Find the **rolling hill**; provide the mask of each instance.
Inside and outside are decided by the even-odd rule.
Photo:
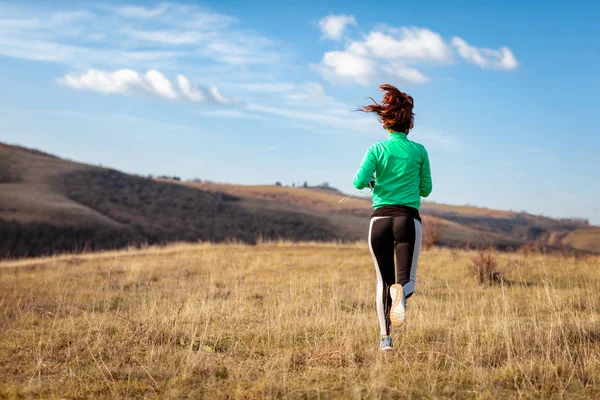
[[[252,244],[261,238],[271,240],[280,238],[294,240],[354,240],[359,238],[339,229],[322,213],[302,211],[297,207],[259,200],[244,200],[226,193],[217,193],[127,174],[112,170],[69,161],[37,151],[19,147],[0,144],[0,257],[35,256],[63,252],[119,248],[131,245],[165,243],[176,241],[241,241]]]
[[[459,206],[424,202],[421,210],[425,220],[425,231],[428,225],[436,225],[439,231],[438,244],[459,247],[469,245],[477,247],[492,245],[501,248],[517,248],[533,244],[550,248],[558,248],[565,247],[583,251],[600,252],[600,227],[595,227],[580,219],[556,219],[519,212],[498,210],[468,206]],[[368,218],[372,211],[369,199],[364,197],[353,197],[341,204],[338,203],[343,194],[328,189],[314,188],[307,189],[276,186],[252,186],[191,182],[180,182],[184,185],[198,188],[202,190],[231,194],[243,198],[254,198],[295,205],[326,212],[333,216],[340,215]],[[363,223],[363,234],[366,235],[366,229]]]
[[[178,241],[238,241],[254,243],[261,238],[328,241],[332,240],[351,241],[365,240],[371,208],[368,198],[355,197],[342,204],[337,203],[344,194],[332,188],[295,188],[276,186],[247,186],[148,178],[67,160],[35,150],[0,143],[0,257],[33,256],[64,252],[120,248],[128,245],[157,244]],[[425,203],[422,210],[425,217],[425,232],[431,242],[454,247],[494,245],[499,248],[516,248],[532,244],[600,253],[600,228],[591,226],[580,220],[559,220],[523,213],[430,203]]]

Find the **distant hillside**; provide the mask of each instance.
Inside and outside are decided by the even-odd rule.
[[[19,147],[0,144],[0,257],[33,256],[58,252],[106,249],[146,243],[165,243],[175,241],[218,241],[235,240],[252,243],[259,238],[301,240],[356,240],[358,236],[349,234],[317,213],[300,212],[296,207],[274,207],[271,202],[258,200],[246,201],[226,193],[216,193],[166,182],[125,174],[117,171],[64,160],[44,153]]]
[[[354,197],[339,205],[344,193],[327,186],[296,188],[277,186],[246,186],[147,178],[122,173],[114,170],[69,161],[35,150],[0,144],[0,257],[32,256],[64,252],[119,248],[124,246],[182,241],[209,241],[218,242],[232,240],[254,243],[258,238],[327,241],[332,240],[353,241],[366,239],[369,216],[372,212],[369,199]],[[550,248],[569,248],[600,253],[600,228],[590,226],[580,220],[558,220],[522,213],[429,203],[424,203],[422,210],[425,220],[425,234],[441,245],[458,247],[491,245],[505,249],[534,244]]]
[[[600,253],[600,227],[590,226],[576,229],[559,239],[561,244],[577,249],[590,251]]]
[[[468,245],[478,247],[492,245],[501,248],[518,248],[527,244],[550,248],[558,248],[565,247],[583,251],[600,252],[600,239],[598,235],[600,228],[589,226],[586,221],[579,219],[555,219],[530,214],[466,206],[458,206],[424,202],[421,211],[426,218],[425,231],[428,223],[437,225],[440,229],[439,244],[450,246],[463,246]],[[267,199],[281,203],[292,204],[327,212],[331,216],[343,215],[367,218],[372,212],[370,200],[363,197],[353,197],[341,204],[337,203],[344,195],[338,191],[325,191],[312,188],[295,188],[275,186],[253,186],[190,182],[182,182],[182,184],[209,191],[230,193],[241,198]],[[362,222],[363,237],[366,237],[366,224]]]

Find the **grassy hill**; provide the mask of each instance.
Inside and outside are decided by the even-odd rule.
[[[246,201],[226,193],[217,193],[122,173],[117,171],[64,160],[41,152],[8,145],[0,145],[0,257],[34,256],[59,252],[118,248],[144,243],[152,244],[179,241],[221,241],[234,240],[253,243],[259,238],[301,240],[353,240],[359,238],[339,229],[317,212],[300,212],[299,207],[287,206],[276,207],[270,202],[258,200]]]
[[[600,227],[589,226],[576,229],[569,233],[559,241],[564,245],[577,249],[599,252],[600,240]]]
[[[583,251],[600,252],[600,228],[589,226],[586,222],[579,219],[556,219],[520,212],[497,210],[467,206],[459,206],[424,202],[421,210],[425,218],[425,231],[434,224],[439,231],[438,244],[450,246],[462,246],[469,245],[477,247],[491,245],[501,248],[519,248],[525,245],[535,245],[550,248],[570,248]],[[192,182],[183,182],[180,184],[208,191],[228,193],[243,198],[264,199],[286,204],[291,204],[326,212],[332,216],[344,215],[368,218],[372,211],[370,199],[363,197],[353,197],[339,205],[339,201],[343,195],[326,189],[304,188],[259,185],[253,186]],[[366,226],[363,222],[363,238],[366,233]]]
[[[233,240],[254,243],[258,238],[329,241],[334,240],[353,241],[366,239],[371,206],[367,198],[354,197],[339,205],[342,193],[332,188],[295,188],[275,186],[248,186],[155,179],[125,174],[115,170],[69,161],[38,151],[0,143],[0,258],[43,255],[61,252],[122,248],[129,245],[166,243],[176,241],[208,241],[219,242]],[[600,252],[599,228],[590,226],[579,220],[558,220],[522,213],[429,203],[425,203],[422,210],[425,217],[425,233],[427,242],[456,247],[492,245],[504,249],[532,245]]]

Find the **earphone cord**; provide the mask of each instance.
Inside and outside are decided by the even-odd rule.
[[[350,199],[352,197],[357,194],[369,194],[373,191],[372,190],[371,188],[370,191],[366,193],[365,193],[360,190],[356,190],[355,192],[348,195],[347,195],[338,201],[338,204],[340,204],[344,203]]]

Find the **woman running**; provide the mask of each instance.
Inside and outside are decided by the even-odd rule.
[[[432,192],[432,185],[429,160],[425,147],[408,139],[407,135],[414,126],[413,98],[390,84],[378,86],[384,93],[381,104],[370,98],[375,104],[362,107],[360,111],[376,113],[384,129],[389,131],[389,138],[370,146],[352,182],[358,190],[368,187],[373,188],[372,199],[374,211],[371,217],[368,241],[377,276],[377,293],[376,302],[381,334],[380,350],[392,350],[392,340],[390,336],[390,326],[399,327],[404,323],[405,317],[406,299],[412,295],[415,287],[418,258],[421,246],[422,228],[419,210],[422,197],[426,197]],[[394,263],[394,254],[396,258],[396,267]]]

